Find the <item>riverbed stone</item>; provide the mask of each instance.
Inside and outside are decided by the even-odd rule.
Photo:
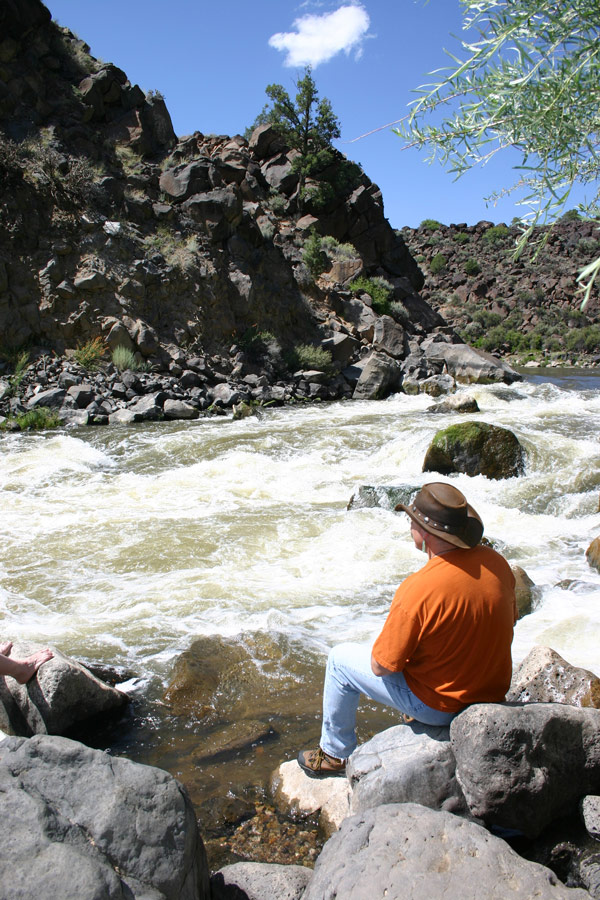
[[[591,542],[586,552],[586,558],[589,565],[599,571],[600,571],[600,537],[596,537]]]
[[[59,650],[53,650],[54,656],[40,667],[34,678],[24,685],[11,678],[0,679],[0,729],[7,734],[29,736],[36,734],[63,735],[75,726],[79,726],[93,718],[118,712],[129,702],[126,694],[102,682],[80,663],[63,655]],[[24,658],[41,648],[23,644],[15,644],[12,652],[15,658]]]
[[[243,862],[226,866],[218,870],[210,879],[211,900],[301,900],[308,882],[312,875],[312,871],[304,866],[271,864],[251,862]]]
[[[427,451],[423,465],[423,472],[438,472],[444,475],[460,472],[470,476],[483,475],[491,479],[504,479],[524,474],[525,454],[523,448],[514,433],[508,429],[478,421],[470,421],[452,425],[436,433]]]
[[[515,670],[506,699],[515,703],[561,703],[575,706],[600,708],[600,678],[590,671],[570,664],[555,651],[549,647],[535,646]]]
[[[518,617],[519,619],[531,613],[533,609],[535,597],[535,584],[523,568],[517,565],[512,565],[511,569],[515,578],[515,595]]]
[[[388,803],[415,802],[434,809],[444,809],[456,813],[465,811],[464,797],[455,777],[455,761],[449,738],[449,728],[428,726],[416,721],[390,728],[378,734],[355,750],[347,764],[347,774],[352,788],[351,809],[354,814],[372,807]]]
[[[40,896],[73,900],[87,898],[101,900],[209,900],[208,868],[192,805],[182,785],[163,770],[139,764],[92,749],[62,737],[37,735],[29,739],[10,737],[0,744],[0,792],[2,796],[2,840],[0,844],[0,883],[8,896],[25,900],[39,900]]]
[[[523,705],[495,704],[473,704],[453,720],[450,727],[451,744],[456,760],[456,775],[471,813],[487,824],[516,829],[531,838],[536,837],[552,820],[574,813],[582,797],[600,791],[600,710],[553,703],[532,703]]]
[[[426,412],[433,414],[460,413],[475,413],[480,411],[478,404],[475,398],[469,395],[459,394],[454,394],[445,397],[443,400],[429,407]]]
[[[372,900],[384,897],[388,900],[430,900],[443,897],[449,900],[506,900],[511,897],[517,900],[589,900],[589,894],[581,889],[570,889],[563,885],[549,869],[520,857],[504,842],[477,824],[443,811],[434,811],[414,803],[381,805],[346,819],[339,831],[326,842],[302,900],[334,900],[344,898],[355,900]]]
[[[353,494],[348,503],[347,509],[378,508],[389,510],[394,510],[399,503],[410,505],[414,496],[420,489],[419,485],[404,484],[391,486],[379,485],[361,485]]]
[[[318,779],[309,777],[294,760],[285,762],[274,772],[271,779],[270,790],[277,808],[294,817],[308,817],[319,813],[319,827],[328,835],[334,832],[350,813],[350,785],[348,779],[342,777]]]

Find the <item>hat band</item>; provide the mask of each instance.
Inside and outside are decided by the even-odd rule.
[[[433,518],[423,513],[414,503],[411,506],[411,511],[419,518],[430,527],[438,530],[442,530],[454,534],[457,530],[462,531],[466,523],[465,522],[452,526],[448,524],[436,522]]]

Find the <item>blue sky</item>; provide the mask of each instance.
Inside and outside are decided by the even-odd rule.
[[[485,204],[484,197],[515,182],[514,162],[500,154],[484,168],[472,171],[455,181],[438,163],[426,164],[424,151],[401,150],[402,142],[387,127],[357,141],[352,140],[404,116],[415,88],[427,80],[427,73],[447,64],[445,49],[458,53],[462,26],[460,0],[306,0],[300,3],[289,0],[211,0],[48,0],[52,17],[87,41],[94,56],[117,65],[144,90],[156,89],[163,93],[178,136],[197,132],[223,134],[242,133],[266,104],[265,86],[276,81],[295,94],[294,82],[310,59],[320,96],[328,97],[341,123],[342,136],[337,148],[359,163],[383,192],[386,215],[393,227],[416,226],[425,218],[473,224],[482,219],[508,223],[526,210],[515,205],[516,196],[502,199],[496,207]]]

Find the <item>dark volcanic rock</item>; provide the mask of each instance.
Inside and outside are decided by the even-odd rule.
[[[463,711],[450,726],[451,743],[456,759],[456,774],[472,814],[490,824],[518,830],[531,837],[537,836],[551,821],[575,811],[579,802],[585,795],[597,793],[600,788],[600,710],[576,707],[555,703],[533,703],[524,705],[476,704]]]

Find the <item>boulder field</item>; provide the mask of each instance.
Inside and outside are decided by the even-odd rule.
[[[391,898],[449,896],[581,898],[598,896],[600,889],[597,843],[600,833],[600,678],[588,671],[574,667],[549,648],[537,647],[515,671],[506,704],[475,704],[461,713],[448,728],[433,728],[417,723],[394,725],[358,747],[349,760],[345,778],[310,779],[294,761],[284,762],[273,775],[270,791],[279,808],[296,817],[320,815],[321,826],[329,836],[314,869],[246,862],[224,867],[211,876],[191,803],[184,787],[164,771],[112,756],[63,737],[43,733],[5,738],[0,745],[0,780],[6,829],[0,852],[0,884],[8,897],[37,898],[42,882],[49,897],[158,898],[262,900],[309,900],[317,898],[384,896]],[[96,681],[84,668],[58,655],[41,668],[29,691],[35,699],[38,681],[49,704],[66,706],[60,695],[65,691],[74,707]],[[178,667],[167,699],[188,708],[192,701],[188,662]],[[219,675],[202,670],[202,654],[190,673],[219,693]],[[225,668],[244,663],[244,651],[229,640]],[[50,687],[61,677],[63,689],[51,696]],[[558,862],[563,866],[566,885],[556,877]],[[48,731],[47,724],[37,720],[38,731]]]

